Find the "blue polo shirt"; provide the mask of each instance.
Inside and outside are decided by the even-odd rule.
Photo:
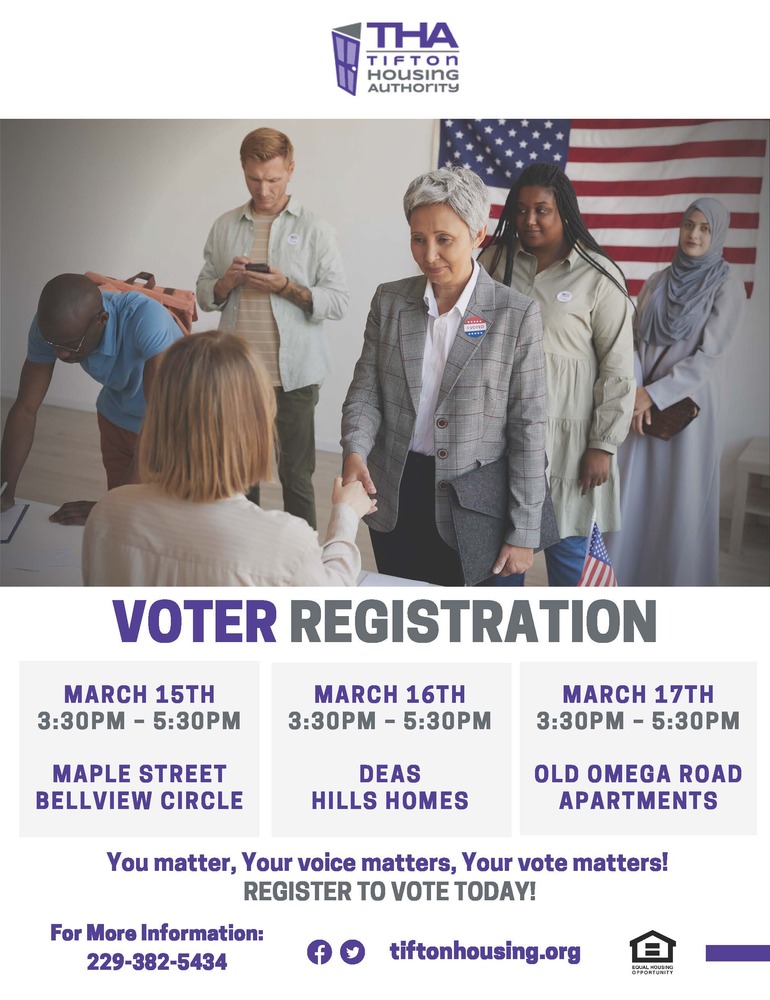
[[[173,342],[182,336],[182,332],[166,309],[156,301],[139,292],[102,292],[102,299],[108,318],[101,344],[80,363],[81,368],[103,386],[96,403],[97,410],[115,425],[136,433],[140,430],[145,408],[142,380],[144,365],[147,360],[161,353]],[[42,339],[36,315],[29,330],[27,358],[32,363],[52,363],[56,361],[54,349]]]

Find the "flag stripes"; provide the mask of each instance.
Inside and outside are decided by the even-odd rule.
[[[731,211],[731,226],[724,254],[750,295],[755,278],[757,238],[760,224],[759,205],[768,144],[768,122],[764,120],[672,119],[665,120],[587,119],[481,119],[460,121],[447,119],[440,123],[438,165],[460,165],[477,172],[489,187],[491,200],[490,233],[494,229],[511,186],[523,169],[535,162],[551,162],[563,167],[575,187],[584,220],[595,238],[626,274],[631,295],[637,295],[646,278],[672,261],[678,243],[681,214],[699,195],[718,197]]]

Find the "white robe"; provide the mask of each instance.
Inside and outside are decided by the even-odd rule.
[[[745,292],[742,283],[731,274],[718,290],[710,316],[698,337],[674,343],[658,366],[647,392],[661,409],[689,396],[702,408],[693,423],[669,441],[631,432],[618,452],[621,486],[621,531],[605,538],[619,586],[716,586],[719,582],[719,503],[721,442],[720,427],[720,397],[725,354],[739,332]],[[637,381],[640,386],[665,348],[641,343],[635,364]],[[665,270],[654,274],[642,289],[638,302],[639,315]]]

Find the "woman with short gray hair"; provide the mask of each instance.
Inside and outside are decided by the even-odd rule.
[[[467,226],[471,234],[483,230],[487,225],[489,213],[489,194],[486,186],[478,175],[471,170],[461,169],[441,168],[418,176],[409,185],[403,199],[404,210],[407,221],[411,221],[411,215],[415,209],[426,205],[445,204],[454,211]]]
[[[545,494],[545,397],[541,323],[538,304],[493,280],[477,264],[473,255],[487,236],[488,200],[485,184],[471,170],[444,168],[420,175],[410,183],[404,197],[412,254],[422,274],[379,286],[372,301],[361,354],[342,410],[343,482],[360,481],[370,495],[377,494],[378,511],[367,518],[379,572],[441,585],[462,585],[465,581],[450,505],[450,483],[465,474],[507,456],[507,517],[497,559],[490,559],[487,577],[524,572],[531,564],[540,536],[541,511]]]

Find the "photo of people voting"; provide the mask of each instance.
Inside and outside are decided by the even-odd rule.
[[[3,120],[0,206],[2,213],[2,529],[1,586],[225,587],[745,587],[770,586],[770,233],[769,122],[761,120],[114,120]]]

